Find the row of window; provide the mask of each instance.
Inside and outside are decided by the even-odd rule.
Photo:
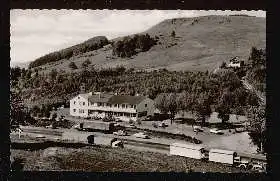
[[[112,106],[111,104],[107,103],[97,103],[97,106],[100,107],[104,107],[105,105],[109,107],[114,107],[121,108],[119,107],[124,108],[132,108],[136,109],[136,105],[131,105],[123,104],[119,105],[121,104],[115,104]],[[79,105],[85,105],[85,102],[79,102]],[[74,106],[76,103],[76,101],[74,101]],[[147,104],[145,104],[145,107],[147,107]]]
[[[84,110],[83,109],[79,109],[79,113],[84,113]],[[73,112],[76,112],[76,109],[73,109]]]
[[[79,105],[85,105],[85,102],[79,102]],[[74,101],[74,106],[76,103],[76,101]]]

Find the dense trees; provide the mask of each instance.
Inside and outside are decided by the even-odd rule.
[[[266,82],[266,55],[265,50],[255,48],[254,46],[251,51],[251,54],[249,59],[249,63],[251,63],[251,67],[250,68],[247,72],[247,74],[246,76],[248,80],[255,88],[263,93],[265,92]]]
[[[173,30],[171,34],[171,37],[175,38],[176,34],[174,30]]]
[[[63,59],[68,59],[73,56],[76,55],[101,48],[109,43],[108,39],[106,37],[102,36],[98,36],[88,40],[82,43],[65,49],[52,53],[46,55],[41,57],[30,63],[29,68],[32,68],[40,66],[51,62],[55,62],[60,60]]]
[[[265,123],[266,125],[265,107],[263,106],[249,106],[247,115],[249,122],[249,126],[250,136],[252,140],[252,142],[256,144],[258,147],[258,151],[260,152],[264,152],[264,146],[266,142],[266,128]]]
[[[88,59],[86,59],[82,64],[83,69],[84,68],[87,68],[91,63],[92,62]]]
[[[70,62],[69,65],[69,69],[70,67],[73,71],[74,70],[78,68],[76,64],[74,62]]]
[[[133,37],[128,37],[128,36],[123,39],[118,41],[113,44],[113,52],[112,52],[114,56],[123,57],[130,57],[140,52],[148,51],[156,42],[156,40],[155,39],[150,37],[151,36],[147,34],[145,35],[136,35]]]
[[[24,124],[25,120],[25,114],[23,102],[18,92],[16,92],[12,91],[10,97],[11,114],[10,115],[11,125],[15,125]]]

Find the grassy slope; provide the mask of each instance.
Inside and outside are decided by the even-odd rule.
[[[240,172],[239,169],[221,164],[212,162],[202,162],[198,160],[176,156],[170,156],[158,153],[148,152],[142,152],[126,149],[120,149],[89,147],[87,148],[74,149],[70,148],[57,148],[57,154],[53,154],[51,149],[41,150],[32,152],[20,150],[11,150],[12,157],[17,157],[24,158],[25,160],[24,170],[38,171],[39,170],[56,170],[60,171],[64,170],[71,171],[109,171],[144,172],[158,171],[163,172],[173,171],[178,172],[185,172],[191,169],[194,171],[203,172],[201,171],[210,172]]]
[[[147,52],[143,52],[129,59],[125,59],[114,57],[112,57],[112,49],[110,48],[106,49],[104,48],[86,53],[70,58],[71,62],[73,60],[80,69],[82,62],[88,59],[98,67],[113,67],[119,65],[123,65],[128,68],[132,67],[137,68],[153,69],[154,68],[167,68],[171,70],[212,70],[221,64],[221,62],[228,60],[236,55],[246,59],[248,58],[252,46],[260,47],[264,47],[266,42],[266,22],[265,18],[237,16],[206,16],[204,17],[176,19],[172,24],[172,20],[166,20],[160,23],[143,33],[148,33],[153,36],[159,36],[161,44],[156,45]],[[49,72],[53,67],[59,70],[70,71],[69,64],[70,60],[61,60],[55,64],[44,66],[47,69],[43,72]],[[170,35],[174,29],[176,33],[176,38],[172,38]],[[193,20],[197,19],[198,21],[192,25]],[[177,45],[171,46],[169,45],[177,43]],[[112,41],[116,40],[121,38],[117,38]]]

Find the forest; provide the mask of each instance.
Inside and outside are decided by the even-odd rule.
[[[88,40],[82,43],[65,49],[55,52],[45,55],[37,59],[30,63],[29,68],[32,68],[40,66],[51,62],[55,62],[60,60],[63,59],[68,59],[73,56],[83,53],[95,50],[101,48],[106,45],[110,43],[109,42],[107,38],[103,36],[99,36]]]
[[[148,34],[142,34],[138,35],[134,35],[134,37],[130,37],[128,36],[123,38],[125,39],[117,41],[113,44],[113,50],[112,54],[115,56],[122,57],[130,57],[137,54],[137,53],[142,52],[148,51],[152,46],[156,44],[157,40],[157,37],[153,38]]]

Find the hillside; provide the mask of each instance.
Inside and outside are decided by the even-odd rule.
[[[109,44],[103,48],[73,56],[68,59],[63,59],[59,61],[41,66],[42,70],[48,72],[54,68],[60,71],[71,71],[69,64],[71,60],[78,66],[79,70],[83,62],[88,59],[97,67],[114,67],[118,65],[123,65],[128,68],[139,68],[143,69],[166,68],[170,70],[198,70],[203,71],[208,70],[212,70],[221,64],[221,62],[226,61],[235,56],[239,56],[247,61],[251,47],[264,48],[266,43],[266,18],[239,16],[202,16],[204,17],[172,19],[166,20],[142,33],[147,33],[152,37],[157,36],[159,39],[156,45],[146,52],[142,52],[130,58],[123,58],[112,56],[112,48]],[[171,37],[171,32],[175,30],[175,38]],[[111,40],[114,42],[123,38],[121,37]]]

